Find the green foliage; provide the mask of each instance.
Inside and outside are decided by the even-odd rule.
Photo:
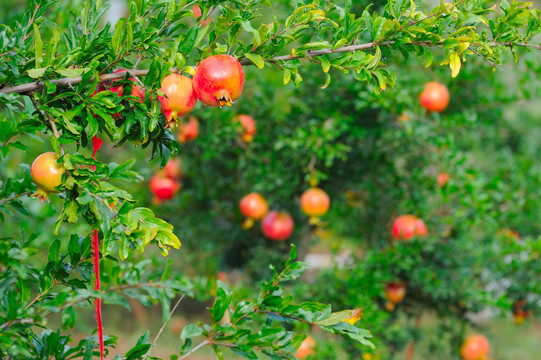
[[[515,301],[524,300],[535,316],[540,313],[539,206],[541,175],[535,161],[539,156],[537,110],[515,104],[535,100],[541,89],[533,79],[541,72],[535,36],[540,32],[540,13],[530,2],[444,1],[429,9],[417,1],[284,1],[130,1],[128,14],[113,25],[103,21],[109,7],[101,1],[32,0],[23,13],[12,3],[0,17],[0,219],[3,231],[0,240],[0,355],[7,358],[89,359],[99,354],[96,332],[75,343],[70,334],[99,297],[105,306],[130,308],[133,300],[146,306],[161,305],[164,324],[172,317],[171,301],[183,294],[204,301],[214,298],[209,321],[184,326],[173,358],[182,358],[208,344],[220,359],[234,353],[246,358],[292,359],[310,325],[340,337],[345,354],[336,354],[324,340],[317,343],[323,357],[356,359],[370,355],[391,358],[411,341],[428,337],[434,354],[456,355],[471,314],[486,309],[510,312]],[[232,109],[195,108],[201,123],[201,136],[194,142],[179,146],[159,107],[160,82],[170,71],[190,75],[201,59],[224,52],[237,57],[244,66],[247,78],[243,95]],[[299,278],[309,265],[295,261],[297,247],[265,240],[257,226],[245,232],[237,208],[240,197],[254,190],[263,194],[272,207],[289,211],[296,223],[292,240],[304,255],[315,245],[334,255],[347,254],[348,262]],[[161,166],[179,155],[183,162],[183,188],[174,200],[154,207],[140,182],[156,169],[145,163],[157,157]],[[27,196],[36,192],[28,164],[43,151],[55,151],[67,171],[58,196],[51,195],[51,205],[41,205]],[[295,201],[307,187],[318,183],[332,198],[332,211],[314,228]],[[416,100],[424,82],[438,78],[450,88],[452,101],[443,114],[423,114]],[[408,213],[421,217],[428,225],[430,236],[396,244],[389,236],[389,226],[395,216]],[[407,296],[391,314],[385,309],[384,286],[396,279],[407,283]],[[90,229],[99,229],[102,290],[94,290]],[[151,354],[154,343],[147,330],[127,352],[114,359],[143,359]],[[248,113],[258,122],[254,143],[242,143],[234,115]],[[421,334],[414,322],[428,310],[438,315],[441,324],[435,334]],[[217,270],[242,269],[248,277],[235,286],[214,281]],[[107,142],[94,159],[89,147],[95,135]],[[443,170],[451,175],[449,183],[438,189],[434,177]],[[130,94],[135,85],[145,90],[144,102]],[[106,352],[110,353],[119,339],[106,335]],[[491,71],[504,66],[512,78]],[[286,262],[281,272],[267,264]],[[193,5],[199,5],[202,16],[195,17]],[[513,237],[507,228],[519,230],[520,238]],[[510,54],[520,63],[510,68]]]

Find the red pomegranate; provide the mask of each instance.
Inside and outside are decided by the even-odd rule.
[[[460,354],[464,360],[488,360],[488,356],[490,349],[490,345],[488,341],[485,336],[477,334],[467,337],[462,345],[460,349]]]
[[[230,106],[242,93],[244,82],[244,72],[241,64],[237,59],[229,55],[215,55],[206,58],[200,62],[193,77],[193,85],[197,98],[206,105],[214,107],[219,106],[221,107],[225,105]]]
[[[58,156],[53,152],[47,152],[38,156],[31,165],[31,177],[38,189],[36,193],[31,196],[38,197],[41,203],[48,199],[48,193],[56,193],[59,191],[55,188],[63,184],[62,177],[66,170],[63,164],[58,164]]]
[[[134,84],[131,87],[131,96],[138,98],[139,102],[143,103],[145,96],[145,92],[142,88],[135,84],[137,80],[134,78],[128,78]],[[118,80],[109,82],[109,90],[117,94],[122,97],[124,94],[124,89],[126,85],[122,84],[118,84]],[[118,69],[113,72],[114,73],[126,72],[130,70],[124,69]],[[117,85],[114,84],[117,83]]]
[[[195,18],[197,19],[201,17],[202,14],[200,6],[197,4],[196,4],[192,7],[192,11]],[[199,21],[199,22],[202,28],[203,27],[207,26],[210,22],[211,21],[210,16],[205,20],[201,19]]]
[[[438,174],[437,178],[437,182],[440,187],[444,187],[447,183],[450,177],[450,175],[449,174],[445,172],[442,172]]]
[[[290,237],[292,233],[294,228],[294,224],[293,220],[290,215],[284,212],[271,211],[264,217],[261,223],[262,233],[268,238],[275,241],[283,241]]]
[[[425,86],[424,90],[420,95],[420,103],[426,110],[436,112],[440,112],[444,111],[447,107],[449,103],[450,99],[450,94],[446,86],[437,82],[428,82]]]
[[[177,125],[178,119],[183,117],[192,111],[195,106],[197,101],[193,87],[193,80],[185,76],[177,74],[170,74],[163,79],[160,90],[166,95],[164,96],[158,96],[159,102],[160,100],[162,113],[166,116],[167,124],[169,127],[173,128]]]
[[[258,193],[254,192],[246,195],[241,199],[240,204],[240,211],[246,216],[258,220],[262,218],[267,214],[269,209],[267,202],[263,196]]]
[[[166,165],[162,170],[166,177],[173,179],[179,179],[183,178],[183,174],[181,160],[178,158],[171,158]]]
[[[180,184],[175,180],[158,173],[153,175],[150,180],[149,185],[151,191],[154,195],[158,202],[166,200],[172,199],[175,194],[180,190]]]
[[[305,191],[302,195],[300,200],[302,211],[307,215],[311,217],[316,218],[326,214],[330,206],[330,199],[326,192],[319,188],[314,187]]]
[[[199,123],[196,117],[190,116],[188,122],[180,124],[179,127],[178,140],[181,144],[193,140],[197,138],[199,133]]]
[[[428,232],[427,228],[424,222],[420,219],[412,215],[403,215],[396,218],[392,228],[392,234],[395,239],[400,240],[409,240],[416,236],[426,236]]]
[[[312,337],[308,336],[307,336],[303,342],[301,344],[297,350],[296,357],[301,360],[305,359],[310,355],[316,354],[315,353],[316,342]]]
[[[243,114],[239,114],[241,115],[237,115],[234,119],[234,122],[240,122],[244,129],[244,133],[242,135],[242,140],[245,142],[249,142],[253,141],[253,138],[256,132],[256,124],[254,118],[248,115]]]

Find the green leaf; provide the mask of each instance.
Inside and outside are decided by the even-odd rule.
[[[49,251],[48,260],[51,261],[55,262],[59,260],[60,258],[60,244],[61,246],[60,240],[56,239],[52,242],[52,243],[49,249]]]
[[[330,68],[330,61],[326,58],[322,56],[323,57],[319,57],[319,59],[321,62],[322,70],[323,68],[324,73],[328,73],[328,72]]]
[[[114,34],[112,38],[112,46],[114,53],[118,55],[120,52],[121,47],[124,39],[124,34],[126,33],[126,29],[124,29],[124,26],[126,22],[126,18],[120,18],[116,24],[115,26],[115,30]]]
[[[184,340],[201,335],[203,333],[203,329],[199,326],[195,324],[190,324],[186,326],[185,326],[182,331],[180,335],[180,340]]]
[[[34,37],[35,63],[37,68],[41,67],[43,63],[43,43],[40,34],[38,25],[35,23],[33,23]]]
[[[264,66],[264,60],[261,55],[252,53],[247,53],[246,52],[245,57],[251,61],[260,69],[262,69]]]
[[[89,68],[73,68],[71,69],[56,69],[55,72],[56,72],[64,77],[73,78],[77,77],[93,69]]]
[[[28,75],[33,78],[39,78],[43,76],[49,66],[47,66],[47,67],[28,70]]]
[[[252,33],[254,40],[254,45],[258,46],[261,42],[260,36],[258,31],[253,28],[251,24],[248,20],[242,20],[241,23],[243,29],[248,32]]]

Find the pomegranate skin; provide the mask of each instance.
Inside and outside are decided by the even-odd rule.
[[[403,215],[396,218],[392,228],[392,235],[395,239],[400,240],[409,240],[416,236],[424,236],[428,235],[428,231],[426,226],[424,222],[420,219],[412,215]]]
[[[261,223],[261,228],[264,235],[268,238],[275,241],[283,241],[290,237],[292,233],[294,228],[294,224],[293,220],[290,215],[284,212],[271,211],[264,217]]]
[[[182,164],[180,159],[178,158],[171,158],[166,165],[162,170],[166,177],[173,179],[179,179],[183,178],[184,175],[182,169]]]
[[[450,177],[450,175],[449,174],[445,172],[442,172],[438,174],[437,178],[437,182],[439,186],[440,187],[444,187],[447,183]]]
[[[172,178],[165,177],[160,174],[156,174],[151,177],[149,184],[150,189],[157,199],[161,201],[166,200],[170,200],[177,193],[180,188],[180,184]]]
[[[307,215],[313,217],[318,217],[323,215],[327,213],[330,206],[330,199],[326,192],[319,188],[310,188],[303,193],[300,200],[302,211]]]
[[[37,192],[32,196],[37,196],[42,204],[44,200],[47,200],[48,193],[56,193],[59,191],[55,188],[62,185],[62,176],[66,171],[65,167],[57,162],[58,158],[55,152],[47,152],[38,156],[31,165],[31,178],[38,188]]]
[[[254,192],[246,195],[241,199],[239,207],[242,214],[253,219],[258,220],[264,217],[268,212],[269,208],[267,202],[263,196],[258,193]]]
[[[307,336],[303,342],[301,344],[297,350],[296,354],[297,358],[301,360],[305,359],[310,355],[316,354],[315,353],[316,342],[312,337],[308,336]]]
[[[188,122],[180,124],[179,127],[178,140],[181,144],[193,140],[197,138],[199,133],[199,123],[196,117],[190,116]]]
[[[467,337],[462,345],[460,349],[460,354],[464,360],[486,360],[490,349],[490,345],[488,341],[485,336],[477,334]]]
[[[447,107],[449,103],[450,99],[450,94],[446,86],[437,82],[427,82],[423,91],[420,95],[420,100],[421,106],[430,111],[436,112],[440,112],[444,111]]]
[[[193,87],[192,79],[178,74],[170,74],[163,79],[160,90],[167,96],[158,96],[158,100],[160,101],[162,113],[166,116],[167,123],[169,127],[173,128],[177,125],[178,119],[183,117],[192,111],[196,104],[197,100]]]
[[[404,298],[406,293],[406,287],[403,283],[399,282],[390,282],[385,288],[385,294],[387,298],[387,300],[393,304],[397,304],[403,301]]]
[[[200,62],[193,77],[193,85],[197,98],[206,105],[214,107],[219,106],[221,107],[225,105],[230,106],[242,93],[245,78],[242,66],[238,60],[229,55],[215,55],[206,58]]]
[[[245,142],[249,142],[253,141],[253,138],[257,130],[256,125],[256,123],[253,117],[249,115],[243,114],[239,114],[241,115],[237,115],[234,119],[234,122],[240,122],[244,129],[244,134],[242,134],[242,140]]]

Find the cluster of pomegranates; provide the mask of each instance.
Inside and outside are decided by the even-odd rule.
[[[159,204],[166,200],[171,200],[181,188],[181,180],[183,177],[181,162],[179,158],[173,158],[168,161],[165,167],[150,177],[149,187],[154,196],[154,203]]]
[[[294,222],[292,218],[288,213],[280,211],[269,211],[269,207],[267,202],[263,196],[256,192],[245,195],[241,200],[239,206],[241,212],[246,218],[243,224],[243,228],[247,229],[251,228],[256,220],[261,220],[261,229],[264,235],[268,238],[275,241],[283,241],[290,237],[294,228]],[[318,219],[327,212],[330,206],[330,198],[322,189],[313,187],[305,191],[301,197],[301,210],[312,219]],[[311,223],[316,223],[312,220]]]
[[[179,118],[182,118],[191,112],[199,99],[204,104],[212,107],[228,105],[229,107],[242,93],[244,82],[244,72],[241,64],[237,59],[229,55],[215,55],[203,59],[197,67],[193,76],[193,79],[186,76],[174,73],[167,76],[162,81],[160,90],[164,95],[159,95],[158,99],[161,105],[161,111],[165,115],[168,126],[172,128],[176,126]]]

